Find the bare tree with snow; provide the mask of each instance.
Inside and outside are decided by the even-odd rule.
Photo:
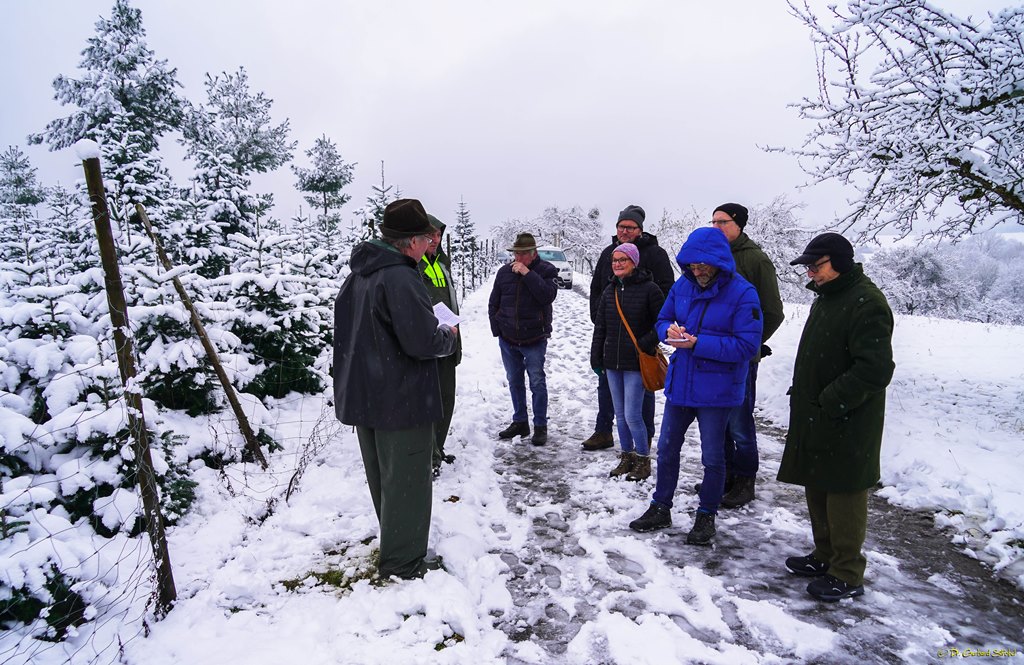
[[[833,180],[856,186],[860,194],[839,222],[839,231],[855,229],[868,239],[885,230],[957,239],[1004,222],[1024,223],[1024,7],[1018,6],[980,18],[960,18],[925,0],[849,0],[845,7],[830,5],[828,19],[815,15],[807,3],[790,5],[793,14],[809,28],[817,52],[818,96],[795,104],[801,116],[817,123],[800,149],[768,148],[796,155],[814,182]]]

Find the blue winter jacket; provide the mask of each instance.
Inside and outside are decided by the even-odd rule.
[[[666,380],[665,393],[667,401],[675,406],[698,407],[730,407],[742,404],[748,365],[761,347],[762,317],[757,293],[753,286],[737,273],[727,238],[718,228],[704,227],[692,232],[675,258],[684,272],[671,289],[661,310],[655,327],[661,339],[665,339],[670,325],[677,322],[689,334],[698,337],[693,349],[676,349],[671,357]],[[721,269],[716,278],[707,288],[701,288],[687,266],[696,263],[704,263]]]

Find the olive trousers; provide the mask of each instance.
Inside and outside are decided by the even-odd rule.
[[[456,394],[456,367],[455,354],[437,359],[437,363],[441,395],[443,418],[434,424],[435,442],[433,453],[433,466],[437,467],[442,463],[446,454],[444,447],[448,434],[453,416]]]
[[[370,493],[380,527],[380,559],[379,572],[382,577],[393,575],[407,577],[416,574],[426,556],[431,514],[432,490],[431,456],[434,445],[434,425],[430,423],[420,427],[402,430],[384,430],[357,426],[356,430]]]
[[[829,563],[828,573],[851,585],[858,586],[863,584],[866,559],[861,550],[866,537],[868,490],[849,493],[833,493],[805,487],[805,492],[815,548],[813,553],[814,559]]]

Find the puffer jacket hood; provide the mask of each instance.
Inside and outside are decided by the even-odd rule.
[[[687,265],[695,263],[703,263],[718,268],[722,271],[731,274],[735,273],[736,267],[727,238],[723,232],[718,229],[709,227],[704,227],[693,230],[677,254],[676,260],[685,275],[691,275]]]
[[[353,250],[350,259],[350,268],[352,272],[364,276],[368,276],[375,272],[384,268],[405,265],[416,267],[416,263],[412,259],[399,252],[390,245],[379,240],[372,240],[358,244]]]

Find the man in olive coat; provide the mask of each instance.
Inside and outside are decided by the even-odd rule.
[[[805,266],[815,295],[797,350],[790,396],[790,422],[777,480],[804,486],[815,548],[808,556],[787,558],[785,565],[794,574],[816,578],[806,588],[818,600],[833,601],[862,594],[866,560],[861,551],[866,535],[868,491],[880,480],[880,452],[885,410],[885,390],[895,370],[892,354],[893,315],[885,297],[853,260],[853,246],[838,233],[825,233],[814,238],[792,264]]]
[[[431,511],[431,460],[435,423],[443,417],[436,359],[454,352],[458,329],[438,324],[417,265],[431,242],[432,227],[418,199],[399,199],[386,206],[381,225],[382,239],[362,242],[351,251],[350,273],[336,298],[333,369],[336,418],[355,427],[371,497],[380,526],[380,577],[420,578],[432,565],[426,559]]]
[[[755,498],[754,485],[759,462],[754,414],[758,365],[766,348],[766,343],[785,319],[775,266],[761,248],[744,231],[748,221],[748,208],[736,203],[724,203],[713,211],[711,224],[722,231],[729,242],[732,255],[736,263],[736,272],[752,284],[757,292],[763,316],[763,326],[760,350],[751,362],[747,375],[744,400],[732,413],[727,427],[725,443],[726,471],[726,492],[720,505],[725,508],[738,508]]]
[[[432,304],[444,303],[453,313],[458,314],[459,308],[456,291],[452,278],[450,258],[441,245],[446,225],[433,215],[428,214],[428,218],[433,229],[431,236],[431,244],[418,265]],[[442,462],[451,464],[455,458],[445,452],[445,444],[453,416],[456,394],[456,368],[461,361],[462,349],[462,339],[457,337],[455,351],[451,355],[439,358],[437,362],[440,381],[443,416],[435,425],[435,443],[432,462],[435,477],[439,475]]]

